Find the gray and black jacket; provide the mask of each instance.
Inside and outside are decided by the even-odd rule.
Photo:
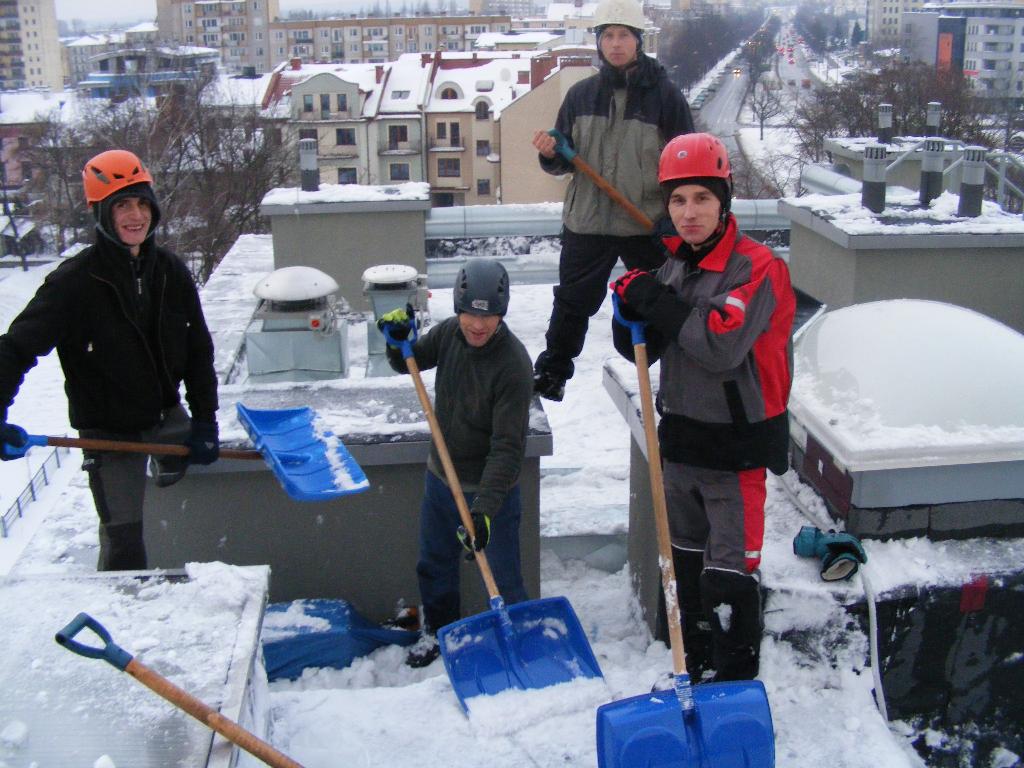
[[[27,372],[43,356],[56,348],[63,368],[71,427],[125,433],[149,429],[160,423],[164,411],[180,402],[179,387],[183,381],[193,420],[215,422],[218,401],[212,342],[202,311],[196,285],[184,264],[172,253],[145,241],[140,256],[134,261],[126,248],[98,234],[97,243],[54,269],[0,340],[0,417],[4,417]]]
[[[503,321],[486,345],[476,349],[465,342],[457,316],[444,320],[414,342],[413,352],[417,365],[422,369],[437,367],[435,382],[435,412],[461,485],[476,493],[471,510],[492,516],[500,509],[506,494],[517,483],[523,459],[529,423],[529,411],[533,393],[531,360],[524,346]],[[387,352],[390,365],[403,374],[408,371],[400,351],[389,346]],[[432,445],[427,467],[441,479],[445,477],[436,447]]]
[[[565,95],[555,125],[584,161],[650,218],[655,221],[663,212],[663,202],[658,182],[658,165],[662,149],[672,137],[693,131],[693,122],[688,104],[678,88],[671,83],[663,67],[640,51],[637,64],[624,74],[607,63],[594,75],[573,85]],[[575,173],[567,189],[563,210],[563,224],[575,233],[620,236],[646,235],[646,231],[582,173]],[[556,175],[572,172],[574,167],[559,154],[550,160],[539,155],[542,169]]]

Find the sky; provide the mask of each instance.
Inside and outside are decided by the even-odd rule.
[[[89,23],[106,24],[114,22],[128,25],[142,21],[156,21],[156,0],[110,0],[103,2],[92,0],[56,0],[56,11],[58,20],[69,21],[77,18]],[[375,4],[375,0],[280,0],[280,11],[283,16],[294,10],[335,11],[353,12],[361,7],[372,8]]]

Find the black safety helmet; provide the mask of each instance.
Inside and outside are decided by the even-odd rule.
[[[490,259],[470,258],[460,270],[455,283],[453,295],[455,314],[465,312],[478,315],[506,315],[509,301],[509,279],[507,271],[500,262]]]

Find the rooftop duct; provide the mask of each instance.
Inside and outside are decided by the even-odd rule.
[[[275,270],[259,282],[253,292],[261,301],[245,334],[247,363],[250,377],[265,381],[304,381],[343,377],[347,375],[347,324],[337,322],[337,281],[314,267],[292,266]]]

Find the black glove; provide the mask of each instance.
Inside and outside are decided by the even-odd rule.
[[[661,283],[650,273],[634,268],[609,285],[621,300],[620,311],[624,305],[670,339],[676,338],[692,307],[679,299],[672,288]]]
[[[393,340],[398,341],[405,341],[409,336],[412,329],[412,307],[408,305],[405,309],[397,309],[389,311],[380,317],[377,322],[378,329],[383,333],[386,329]]]
[[[216,461],[219,456],[219,445],[218,426],[216,422],[205,422],[193,421],[190,434],[185,443],[189,448],[188,460],[190,464],[208,465]]]
[[[27,433],[23,428],[0,420],[0,460],[11,460],[23,457],[29,448]]]
[[[484,550],[489,541],[490,533],[490,517],[480,512],[472,512],[471,517],[475,533],[475,537],[470,537],[468,532],[464,526],[459,526],[457,530],[457,537],[464,548],[471,553]]]

